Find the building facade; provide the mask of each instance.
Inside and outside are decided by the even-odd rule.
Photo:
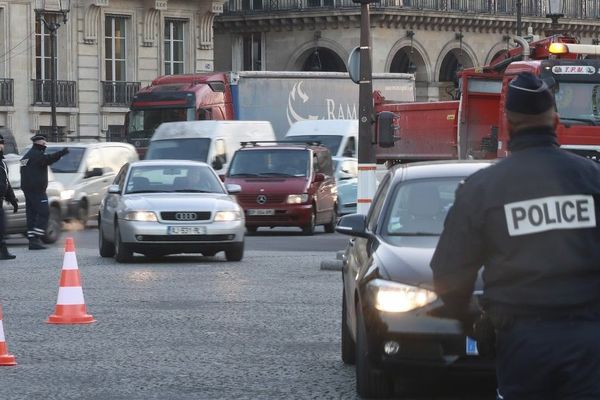
[[[428,101],[452,98],[455,94],[456,71],[461,68],[484,65],[511,46],[510,36],[517,32],[516,14],[517,0],[383,0],[371,4],[371,28],[373,47],[373,72],[414,72],[417,84],[417,100]],[[304,70],[345,71],[348,57],[353,48],[359,45],[360,31],[360,7],[351,0],[227,0],[223,14],[215,18],[215,69],[220,70]],[[576,37],[583,43],[598,43],[600,32],[600,0],[563,0],[564,18],[560,18],[558,28]],[[551,28],[551,21],[547,16],[547,0],[521,0],[522,22],[522,34],[544,37]]]
[[[0,0],[0,127],[11,129],[20,148],[27,143],[32,133],[41,132],[51,135],[50,93],[52,62],[52,43],[49,24],[55,22],[61,25],[57,31],[55,66],[57,74],[57,89],[56,93],[58,136],[49,140],[105,139],[120,140],[128,105],[135,92],[161,74],[213,71],[213,18],[223,10],[222,1],[199,0],[73,0],[65,22],[61,13],[59,0]]]

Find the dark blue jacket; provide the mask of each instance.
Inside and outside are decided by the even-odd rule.
[[[48,166],[59,160],[65,153],[63,150],[50,154],[44,154],[45,146],[34,144],[28,152],[22,157],[20,170],[21,176],[21,187],[24,192],[37,193],[45,193],[48,185]]]
[[[436,291],[441,295],[446,305],[457,312],[464,310],[471,296],[478,271],[483,266],[484,293],[483,302],[485,308],[502,313],[535,315],[562,310],[574,309],[597,304],[600,296],[600,164],[560,149],[553,131],[544,129],[518,132],[510,142],[511,156],[472,175],[457,190],[455,202],[447,217],[444,230],[431,263]]]

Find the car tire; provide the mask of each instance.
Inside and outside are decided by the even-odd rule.
[[[334,208],[333,208],[330,222],[324,225],[324,229],[326,233],[334,233],[337,222],[337,204],[334,204]]]
[[[124,263],[132,261],[133,257],[133,252],[126,244],[122,242],[119,226],[115,224],[115,234],[114,239],[115,237],[114,249],[115,253],[114,256],[117,262]]]
[[[348,326],[347,319],[347,307],[345,289],[343,289],[342,296],[343,297],[342,302],[341,337],[341,353],[342,361],[346,364],[355,364],[356,358],[356,345],[351,335],[350,330]]]
[[[244,253],[244,242],[240,242],[242,243],[237,243],[233,245],[227,250],[225,252],[225,256],[227,261],[241,261],[243,257]]]
[[[88,222],[89,218],[89,212],[87,203],[84,199],[84,201],[82,201],[77,210],[77,219],[81,224],[83,228],[85,228]]]
[[[310,236],[314,234],[315,233],[316,221],[316,211],[314,207],[312,209],[310,220],[307,225],[305,225],[302,229],[303,234],[306,235]]]
[[[212,251],[204,251],[206,252],[202,252],[201,254],[206,257],[211,257],[215,256],[216,252]]]
[[[99,248],[99,253],[101,257],[113,257],[115,253],[115,246],[111,243],[106,240],[103,231],[100,218],[98,220],[98,226]]]
[[[42,241],[47,244],[51,244],[54,243],[60,238],[62,229],[62,220],[60,210],[56,207],[52,206],[54,207],[50,207],[48,225],[46,229],[46,233],[41,238]]]
[[[383,398],[390,397],[393,393],[393,383],[388,374],[373,367],[368,357],[368,347],[365,322],[360,302],[357,306],[357,330],[356,353],[356,390],[359,396],[366,398]]]

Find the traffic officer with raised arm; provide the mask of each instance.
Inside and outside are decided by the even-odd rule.
[[[48,182],[48,166],[59,160],[59,159],[70,151],[66,147],[59,151],[51,154],[45,154],[46,146],[46,137],[39,134],[31,138],[33,144],[31,148],[22,158],[20,171],[21,175],[21,184],[26,200],[27,234],[30,250],[39,250],[47,248],[41,243],[41,238],[45,233],[47,228],[50,210],[46,193]]]
[[[2,206],[5,201],[12,205],[14,214],[18,211],[18,202],[10,183],[7,164],[4,161],[4,137],[0,134],[0,212],[0,260],[14,259],[16,256],[9,253],[5,240],[6,226],[5,214]]]
[[[600,164],[560,149],[555,131],[558,121],[553,96],[546,83],[529,73],[521,73],[509,83],[505,107],[510,137],[508,157],[470,176],[457,190],[454,204],[447,216],[444,229],[431,263],[436,291],[452,314],[464,321],[479,270],[483,266],[484,293],[480,301],[485,317],[476,324],[475,333],[483,348],[495,350],[499,400],[600,399],[600,190]],[[480,329],[487,319],[491,329]]]

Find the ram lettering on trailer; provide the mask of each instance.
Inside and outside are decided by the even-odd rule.
[[[547,197],[524,201],[509,203],[504,206],[507,225],[510,236],[517,236],[530,234],[553,230],[564,229],[574,229],[596,227],[596,218],[595,213],[594,200],[591,195],[569,195],[565,196],[559,196]]]

